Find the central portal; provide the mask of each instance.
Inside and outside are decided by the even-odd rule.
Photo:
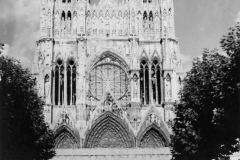
[[[98,118],[96,119],[94,124],[89,129],[86,133],[86,136],[84,148],[130,148],[134,147],[134,138],[133,133],[130,132],[124,120],[114,113],[109,111],[107,111]]]

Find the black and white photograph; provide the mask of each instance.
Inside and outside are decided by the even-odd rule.
[[[0,0],[0,160],[240,160],[240,0]]]

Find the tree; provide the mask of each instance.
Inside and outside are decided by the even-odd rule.
[[[237,93],[237,97],[238,98],[234,99],[236,104],[238,99],[238,106],[239,116],[240,114],[240,24],[238,21],[238,25],[229,29],[230,31],[228,35],[222,37],[224,38],[221,40],[221,44],[222,48],[227,54],[230,58],[232,65],[232,69],[231,76],[234,78],[232,82],[237,84],[238,91]],[[239,124],[238,131],[239,136],[240,134],[240,117],[238,120],[238,126]]]
[[[43,107],[44,103],[40,97],[39,98],[35,90],[35,82],[28,70],[22,68],[19,61],[10,58],[0,57],[0,63],[3,75],[0,84],[1,97],[0,116],[1,127],[0,132],[1,132],[0,137],[1,152],[0,159],[3,160],[13,160],[17,159],[32,160],[46,160],[51,158],[55,155],[54,146],[54,137],[53,133],[44,121],[43,111]]]
[[[227,54],[227,56],[219,54],[217,50],[210,51],[205,49],[202,55],[202,58],[198,58],[194,60],[192,69],[187,74],[184,80],[184,86],[180,94],[180,100],[175,105],[175,110],[176,118],[174,119],[173,132],[171,144],[171,150],[173,155],[173,159],[180,160],[188,160],[192,159],[199,160],[208,160],[221,158],[231,154],[237,151],[238,138],[240,137],[239,131],[238,129],[240,124],[239,121],[239,99],[237,83],[239,82],[239,71],[238,62],[240,47],[240,27],[239,26],[230,29],[230,33],[221,40],[221,45],[223,49]]]

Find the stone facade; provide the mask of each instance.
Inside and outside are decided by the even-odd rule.
[[[33,73],[36,78],[39,95],[43,97],[46,103],[44,110],[45,120],[55,132],[56,144],[56,149],[105,148],[154,148],[169,147],[172,121],[174,117],[173,104],[178,98],[178,92],[181,87],[182,71],[182,62],[180,57],[179,44],[175,36],[173,0],[125,0],[120,2],[116,0],[100,0],[99,4],[91,5],[87,0],[41,0],[40,27],[41,36],[37,42],[37,46],[33,68]]]
[[[61,149],[57,150],[57,156],[54,157],[53,160],[73,160],[77,159],[86,160],[133,160],[171,160],[171,155],[170,150],[169,148],[147,149],[136,148],[134,149],[109,149],[97,148],[99,149],[94,149],[94,153],[91,149],[74,149],[76,150],[68,149]]]

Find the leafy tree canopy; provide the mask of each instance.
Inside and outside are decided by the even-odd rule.
[[[53,133],[48,126],[44,123],[43,108],[44,103],[41,98],[37,94],[34,88],[35,82],[28,70],[23,69],[18,61],[10,58],[0,57],[0,67],[2,70],[3,75],[0,84],[0,90],[1,94],[0,101],[1,99],[0,108],[0,139],[0,160],[13,160],[17,159],[26,160],[46,160],[51,158],[55,155],[54,146],[54,137]]]
[[[240,124],[239,121],[239,93],[237,85],[240,81],[239,80],[240,69],[238,65],[240,53],[240,26],[230,28],[230,33],[222,38],[221,43],[222,49],[228,54],[226,56],[219,54],[217,50],[210,51],[206,49],[203,52],[202,57],[194,60],[192,69],[187,74],[184,80],[184,86],[180,94],[180,100],[175,105],[175,112],[176,116],[173,127],[173,133],[171,145],[171,150],[173,155],[173,159],[180,160],[206,160],[217,159],[233,153],[237,151],[237,145],[240,134],[238,129]]]

